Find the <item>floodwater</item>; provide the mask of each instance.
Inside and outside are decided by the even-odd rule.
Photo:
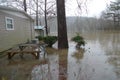
[[[7,59],[7,56],[0,58],[0,80],[120,80],[120,31],[96,31],[98,32],[85,33],[81,33],[81,35],[85,38],[86,44],[85,46],[79,49],[76,49],[75,46],[77,44],[73,43],[75,42],[69,41],[69,49],[67,50],[59,50],[52,48],[47,48],[45,52],[46,53],[44,57],[44,52],[42,52],[41,51],[39,60],[34,59],[34,57],[33,56],[28,54],[24,55],[24,59],[22,59],[17,55],[16,55],[10,60]]]

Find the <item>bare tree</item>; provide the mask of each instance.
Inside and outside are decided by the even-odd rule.
[[[7,6],[10,7],[15,7],[21,9],[23,9],[23,0],[2,0],[0,4],[1,5]]]
[[[48,31],[47,18],[47,8],[46,10],[47,4],[47,0],[45,0],[45,8],[44,12],[45,18],[45,22],[46,34],[48,37]]]
[[[40,25],[38,23],[39,16],[38,18],[38,4],[39,6],[38,0],[34,1],[36,0],[33,0],[35,4],[36,8],[35,12],[36,14],[36,26]]]
[[[27,7],[26,0],[23,0],[24,11],[27,12]]]
[[[44,17],[45,23],[46,34],[48,37],[48,23],[47,25],[48,16],[55,15],[56,15],[56,11],[55,8],[56,4],[54,3],[57,3],[53,0],[51,0],[49,1],[46,0],[44,1],[39,2],[41,3],[39,6],[41,10],[44,15],[45,19]]]
[[[48,16],[56,15],[56,4],[55,0],[48,0],[50,1],[46,0],[15,0],[9,1],[9,0],[6,2],[7,1],[2,1],[2,3],[0,3],[1,4],[2,4],[12,7],[16,7],[17,8],[25,11],[29,14],[33,16],[36,16],[36,23],[37,27],[39,24],[39,20],[40,16],[44,16],[46,32],[46,35],[48,35],[48,25],[47,24]]]
[[[89,0],[76,0],[78,7],[78,15],[80,15],[84,12],[86,12],[88,15],[87,4]]]
[[[67,33],[67,27],[66,23],[65,10],[65,0],[56,0],[57,4],[57,13],[58,27],[58,48],[61,49],[68,48],[68,44]]]

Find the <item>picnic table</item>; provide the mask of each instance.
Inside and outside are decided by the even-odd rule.
[[[22,43],[24,44],[20,44],[14,48],[11,49],[7,51],[8,57],[8,59],[11,59],[15,54],[19,54],[22,59],[23,57],[23,55],[27,53],[28,54],[32,54],[37,60],[39,57],[39,53],[41,52],[41,48],[45,48],[45,45],[44,47],[45,44],[38,44],[26,43]]]

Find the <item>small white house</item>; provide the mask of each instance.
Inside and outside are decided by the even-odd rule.
[[[35,34],[35,36],[40,36],[38,35],[42,36],[45,36],[45,27],[43,26],[34,26]]]
[[[15,9],[17,8],[12,8],[4,6],[0,6],[0,52],[10,48],[15,45],[20,43],[27,42],[27,40],[32,40],[34,37],[34,20],[25,12],[21,10]]]

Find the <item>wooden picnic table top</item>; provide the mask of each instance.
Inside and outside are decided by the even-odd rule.
[[[23,43],[18,45],[19,46],[32,46],[35,47],[33,46],[37,47],[42,46],[44,46],[42,45],[47,46],[47,44],[39,44],[27,43]]]
[[[26,43],[21,43],[23,44],[19,44],[15,47],[14,47],[7,51],[8,52],[21,52],[22,50],[22,52],[26,51],[30,52],[31,51],[40,51],[41,47],[44,48],[48,45],[46,44],[40,44]]]
[[[37,44],[27,43],[23,43],[16,46],[17,47],[10,49],[12,50],[7,51],[8,55],[8,59],[11,59],[14,55],[18,53],[23,57],[23,53],[30,53],[36,57],[34,58],[39,58],[39,54],[41,51],[40,47],[41,49],[41,45],[44,49],[46,47],[42,45],[46,45],[44,44]]]

